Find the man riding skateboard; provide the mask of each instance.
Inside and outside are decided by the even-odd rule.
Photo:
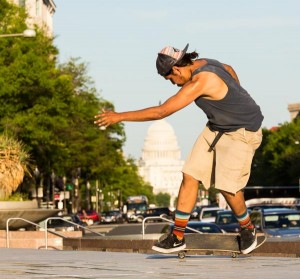
[[[162,119],[185,107],[193,102],[206,114],[208,121],[206,126],[196,141],[183,167],[183,177],[179,192],[175,216],[174,230],[166,237],[155,244],[152,249],[159,252],[168,253],[179,251],[185,248],[184,232],[196,201],[199,183],[200,181],[205,188],[214,187],[219,190],[232,210],[241,226],[240,239],[241,252],[245,254],[250,253],[257,246],[257,238],[255,229],[250,219],[244,199],[243,190],[249,179],[252,161],[255,151],[261,143],[262,139],[261,125],[263,120],[263,116],[259,107],[244,88],[240,86],[238,78],[232,67],[214,60],[204,58],[198,59],[198,52],[187,53],[188,45],[182,50],[169,46],[162,49],[158,54],[156,65],[158,73],[167,80],[180,87],[179,91],[160,105],[139,110],[124,112],[103,111],[97,115],[95,123],[101,127],[124,121],[145,121]]]

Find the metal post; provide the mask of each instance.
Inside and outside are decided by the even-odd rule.
[[[90,194],[90,184],[88,180],[86,183],[86,195],[87,209],[89,210],[91,209]]]
[[[67,213],[66,202],[66,176],[63,176],[63,187],[64,193],[63,208],[63,212],[66,213]]]
[[[40,173],[38,168],[36,167],[34,171],[35,183],[36,199],[36,200],[38,204],[38,208],[40,208],[40,204],[38,194],[38,185],[39,187],[38,181],[39,173]]]
[[[99,213],[99,193],[98,190],[99,192],[98,185],[98,180],[96,180],[96,212]]]
[[[51,175],[52,185],[52,196],[53,208],[55,208],[54,204],[55,206],[55,174],[53,170]]]
[[[79,183],[78,178],[75,178],[74,184],[75,186],[74,194],[75,196],[75,203],[74,203],[75,205],[74,212],[78,212],[78,199]]]

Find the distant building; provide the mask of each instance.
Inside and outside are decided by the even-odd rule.
[[[300,116],[300,103],[293,103],[288,105],[288,109],[290,113],[290,117],[291,121],[292,121],[296,118]]]
[[[293,104],[288,104],[288,109],[290,113],[290,120],[291,122],[295,119],[299,117],[300,117],[300,103],[291,103]],[[277,132],[280,128],[280,126],[274,126],[269,129],[272,132]]]
[[[176,136],[172,127],[166,120],[157,120],[148,129],[144,144],[142,151],[142,155],[138,163],[139,172],[142,177],[153,186],[153,190],[155,194],[162,193],[168,193],[171,197],[170,206],[173,206],[178,193],[182,178],[182,172],[181,172],[184,161],[181,160],[181,151],[178,145]]]
[[[56,6],[53,0],[7,0],[21,7],[25,7],[28,14],[28,17],[27,22],[28,28],[33,28],[35,24],[45,31],[47,36],[52,37],[53,35],[53,16],[55,12],[56,8]]]

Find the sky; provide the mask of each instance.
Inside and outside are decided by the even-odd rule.
[[[59,50],[59,63],[65,63],[71,58],[80,58],[80,61],[88,64],[88,74],[94,81],[100,96],[114,104],[116,111],[131,111],[157,105],[177,92],[178,88],[157,74],[155,63],[158,52],[167,45],[182,49],[189,43],[189,51],[197,51],[200,57],[216,59],[233,67],[237,73],[241,84],[250,94],[261,108],[264,117],[263,128],[269,128],[290,121],[290,116],[287,108],[289,103],[300,103],[299,81],[300,77],[300,0],[253,0],[249,1],[237,0],[184,0],[143,0],[55,0],[56,10],[53,20],[55,38],[54,43]],[[184,160],[207,121],[206,115],[193,103],[165,119],[171,124],[176,136]],[[125,155],[137,159],[141,157],[144,141],[148,128],[154,121],[148,122],[124,122],[127,140],[124,149]]]

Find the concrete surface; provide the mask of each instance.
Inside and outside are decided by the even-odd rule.
[[[71,250],[112,252],[143,253],[151,254],[154,252],[151,248],[153,245],[162,234],[146,234],[143,239],[141,234],[139,235],[133,235],[109,237],[81,238],[69,238],[63,240],[63,250]],[[251,254],[253,256],[284,257],[300,257],[300,238],[285,239],[276,238],[272,239],[269,239],[261,246],[254,250]],[[206,250],[201,252],[197,250],[194,254],[207,254]],[[225,253],[215,251],[214,255],[222,255]],[[186,238],[187,245],[189,245],[189,239]],[[192,251],[188,253],[193,253]]]
[[[25,248],[38,249],[46,247],[45,231],[9,231],[9,237],[8,242],[9,244],[8,248]],[[63,238],[57,235],[51,233],[47,233],[48,241],[48,246],[54,249],[58,249],[63,250]],[[56,231],[61,235],[71,238],[82,238],[82,231]],[[0,248],[7,248],[7,242],[6,231],[0,230]]]
[[[83,251],[64,251],[21,249],[12,249],[0,248],[0,279],[29,278],[58,278],[62,279],[77,278],[83,279],[106,278],[160,278],[164,279],[185,278],[202,278],[206,279],[215,278],[271,279],[280,279],[284,278],[295,279],[300,277],[300,258],[263,257],[241,256],[235,259],[225,256],[189,256],[182,260],[178,259],[176,255],[122,253]]]

